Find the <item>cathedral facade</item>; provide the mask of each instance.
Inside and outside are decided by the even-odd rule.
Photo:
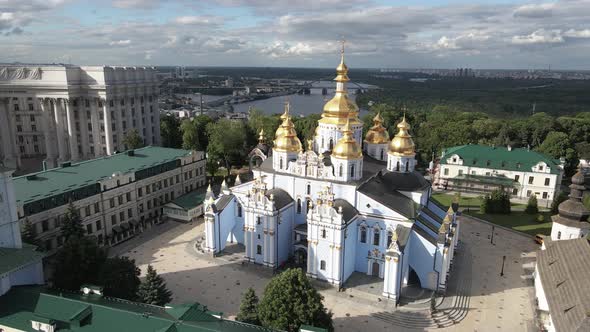
[[[271,148],[262,139],[253,152],[262,162],[254,171],[254,181],[242,183],[238,179],[231,189],[224,183],[218,196],[209,190],[205,202],[205,239],[203,249],[213,254],[220,253],[229,242],[244,244],[246,261],[274,268],[279,267],[291,258],[304,267],[310,277],[326,281],[339,287],[354,273],[362,273],[383,279],[382,295],[397,302],[403,287],[411,284],[438,291],[444,291],[458,236],[459,229],[455,205],[447,210],[431,200],[432,186],[420,173],[415,171],[415,148],[410,131],[410,125],[404,117],[397,125],[398,132],[391,140],[379,114],[373,120],[373,125],[363,138],[358,106],[347,94],[348,71],[343,54],[337,70],[335,95],[325,105],[316,129],[314,139],[306,142],[306,149],[297,136],[287,103]]]

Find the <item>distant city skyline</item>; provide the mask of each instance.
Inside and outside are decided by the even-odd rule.
[[[452,1],[426,0],[412,1],[410,6],[400,1],[372,0],[216,0],[203,1],[173,0],[115,0],[109,1],[75,0],[0,0],[0,40],[2,47],[0,62],[57,62],[84,65],[139,65],[332,67],[337,62],[340,38],[346,39],[347,61],[352,68],[456,68],[461,67],[493,69],[590,69],[588,58],[590,51],[590,0],[540,1]]]

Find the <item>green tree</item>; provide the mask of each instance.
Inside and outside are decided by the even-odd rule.
[[[568,195],[566,193],[562,192],[561,192],[557,195],[555,195],[551,205],[551,213],[553,214],[557,214],[559,205],[564,201],[568,199]]]
[[[207,115],[199,115],[194,118],[193,121],[195,125],[198,136],[199,144],[200,142],[199,150],[206,151],[208,146],[209,138],[208,140],[207,126],[214,121]]]
[[[140,132],[136,129],[132,129],[127,131],[125,135],[123,141],[124,146],[125,145],[126,149],[135,149],[140,148],[144,146],[144,143],[143,139],[139,133]]]
[[[480,205],[480,212],[488,214],[509,214],[511,211],[510,199],[510,195],[502,188],[493,190],[490,194],[485,195],[482,199]]]
[[[39,247],[40,245],[39,240],[38,242],[36,231],[33,225],[28,218],[24,221],[23,228],[21,234],[22,241],[29,244],[34,245]]]
[[[160,120],[161,134],[162,144],[164,147],[177,148],[181,148],[182,144],[182,133],[180,129],[180,120],[173,115],[164,115]]]
[[[525,212],[528,214],[537,214],[539,210],[538,209],[538,202],[536,196],[537,195],[532,194],[529,198],[527,204],[525,208]]]
[[[323,298],[319,293],[312,285],[301,269],[289,269],[275,277],[269,282],[264,291],[264,294],[258,306],[258,316],[263,327],[289,331],[297,331],[301,325],[309,325],[327,329],[333,331],[332,313],[327,310],[322,303]]]
[[[162,277],[158,275],[155,269],[150,265],[148,265],[146,277],[139,287],[138,294],[139,301],[145,303],[154,305],[163,306],[170,302],[172,299],[172,293],[168,290],[164,281]]]
[[[486,214],[490,213],[490,196],[488,195],[484,195],[486,196],[481,196],[480,207],[480,211],[482,214]]]
[[[247,131],[244,123],[237,121],[222,119],[215,123],[210,123],[207,127],[207,131],[209,138],[209,144],[207,148],[207,156],[212,162],[216,161],[227,168],[228,176],[230,175],[231,166],[236,165],[241,166],[245,159],[248,148],[245,144],[247,140]]]
[[[240,306],[239,312],[236,317],[236,320],[246,323],[257,325],[260,325],[260,322],[258,318],[258,312],[257,314],[259,300],[255,293],[254,288],[248,288],[243,296]]]
[[[135,265],[135,261],[130,259],[127,257],[115,257],[113,258],[108,258],[101,266],[98,276],[98,283],[104,287],[104,293],[108,296],[130,300],[136,300],[139,287],[141,282],[139,278],[140,273],[140,269]]]
[[[60,228],[61,236],[63,236],[64,240],[67,241],[71,238],[82,238],[85,233],[84,227],[83,229],[81,218],[78,211],[75,207],[72,201],[69,203]]]
[[[106,258],[106,253],[91,239],[87,237],[70,237],[57,252],[54,257],[53,269],[54,271],[52,279],[54,287],[61,289],[78,291],[81,285],[87,283],[97,283],[97,275]]]
[[[547,135],[542,144],[538,147],[538,151],[548,155],[551,157],[556,159],[561,158],[565,158],[565,163],[564,168],[566,175],[570,176],[575,172],[578,162],[577,154],[575,149],[567,134],[556,131],[552,131]]]

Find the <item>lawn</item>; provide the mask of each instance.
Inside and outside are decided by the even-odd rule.
[[[513,210],[510,214],[482,214],[478,212],[481,200],[479,197],[473,197],[461,196],[459,205],[464,214],[470,215],[490,222],[502,226],[531,235],[542,234],[549,235],[551,231],[551,212],[540,212],[544,217],[545,222],[541,223],[537,222],[537,214],[533,215],[527,214],[522,211],[514,211],[524,209],[525,205],[516,203],[510,203]],[[436,193],[431,196],[444,206],[449,206],[453,201],[455,195],[443,193]]]
[[[545,222],[541,223],[537,221],[537,215],[526,214],[524,211],[514,211],[509,214],[481,214],[478,212],[470,212],[468,213],[464,211],[465,214],[473,216],[490,222],[502,226],[531,235],[541,234],[548,235],[551,233],[551,229],[552,223],[550,218],[552,213],[548,212],[541,212],[540,214],[544,216]]]

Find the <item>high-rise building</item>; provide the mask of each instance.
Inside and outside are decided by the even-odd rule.
[[[157,101],[158,91],[156,74],[154,68],[136,67],[117,67],[103,66],[83,67],[68,65],[5,65],[0,67],[0,160],[6,167],[19,168],[30,158],[44,159],[49,167],[56,167],[62,162],[88,159],[113,154],[117,151],[125,150],[124,138],[126,133],[132,129],[136,129],[146,145],[158,145],[160,141],[159,111]]]

